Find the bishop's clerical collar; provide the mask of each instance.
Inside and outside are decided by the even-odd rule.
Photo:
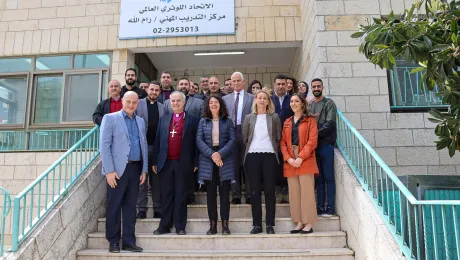
[[[184,112],[180,112],[182,113],[174,113],[174,117],[177,118],[179,118],[183,116],[184,114]]]

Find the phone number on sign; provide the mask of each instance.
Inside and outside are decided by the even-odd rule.
[[[189,27],[174,27],[158,28],[154,28],[153,31],[154,34],[169,33],[173,33],[192,32],[197,32],[199,31],[199,27],[197,26],[191,26]]]

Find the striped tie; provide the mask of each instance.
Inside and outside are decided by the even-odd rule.
[[[237,92],[237,94],[234,105],[234,114],[235,118],[234,122],[236,128],[237,125],[238,111],[239,98],[240,92]]]

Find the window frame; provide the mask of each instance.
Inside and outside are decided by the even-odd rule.
[[[386,72],[387,83],[388,89],[388,93],[389,103],[390,113],[425,113],[432,109],[436,109],[440,111],[448,111],[449,107],[449,106],[436,105],[430,106],[406,106],[408,107],[400,106],[396,105],[393,99],[393,94],[394,96],[392,85],[392,81],[391,70],[387,69]],[[397,64],[394,69],[398,68]],[[415,63],[414,66],[418,66]],[[421,88],[418,85],[417,88]]]
[[[25,113],[25,118],[23,124],[0,124],[0,130],[22,130],[51,129],[91,127],[95,124],[91,121],[63,121],[62,118],[65,87],[65,75],[72,74],[93,73],[99,73],[98,94],[98,101],[105,97],[103,91],[104,84],[107,85],[112,75],[113,51],[107,52],[93,52],[71,53],[57,53],[45,55],[38,55],[22,56],[18,57],[14,56],[10,56],[0,57],[1,59],[18,58],[31,58],[31,66],[29,71],[11,72],[0,73],[0,78],[23,76],[27,76],[27,93]],[[35,78],[38,76],[45,76],[48,75],[61,75],[63,78],[63,82],[61,98],[61,104],[60,123],[48,123],[38,124],[34,123],[35,116],[36,94],[36,83]],[[75,55],[86,55],[89,54],[104,54],[108,55],[110,59],[110,63],[108,67],[96,68],[74,68],[74,59]],[[36,70],[36,61],[37,57],[69,56],[71,56],[71,68],[59,70]],[[104,78],[101,74],[106,73],[106,82],[103,82]]]

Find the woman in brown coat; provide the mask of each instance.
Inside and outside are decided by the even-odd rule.
[[[293,222],[297,223],[297,227],[290,233],[295,233],[308,234],[313,232],[312,226],[317,220],[317,215],[314,188],[314,178],[319,172],[316,161],[315,150],[317,146],[318,133],[316,119],[309,115],[308,104],[302,94],[295,94],[291,97],[290,104],[291,108],[294,112],[294,116],[285,120],[280,145],[284,160],[284,175],[288,180],[291,218]]]

